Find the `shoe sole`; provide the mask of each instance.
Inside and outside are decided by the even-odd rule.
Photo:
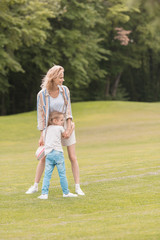
[[[37,199],[43,200],[47,200],[49,198],[39,198]]]
[[[68,198],[71,197],[69,198],[74,197],[79,197],[77,196],[62,196],[65,198]]]
[[[79,194],[77,191],[76,194],[78,194],[80,196],[85,196],[85,194]]]
[[[32,194],[38,192],[38,189],[37,191],[31,192],[25,192],[25,194]]]

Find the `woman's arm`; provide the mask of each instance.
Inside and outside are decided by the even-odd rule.
[[[72,121],[71,124],[70,129],[66,128],[68,129],[62,134],[63,139],[64,137],[65,139],[70,137],[72,133],[75,128],[75,125]]]
[[[44,112],[42,106],[42,102],[41,97],[42,99],[42,95],[41,90],[37,95],[37,126],[38,130],[43,131],[45,127],[45,119]]]
[[[68,88],[68,87],[65,86],[64,89],[65,87],[64,92],[65,90],[65,95],[67,98],[66,114],[67,128],[65,132],[65,137],[63,138],[69,138],[72,132],[71,131],[72,125],[71,127],[72,123],[72,118],[73,120],[72,114],[71,103],[70,96],[70,92]]]
[[[65,138],[69,138],[72,132],[73,132],[72,125],[73,124],[72,119],[68,118],[70,119],[67,119],[67,128],[65,132]]]
[[[43,131],[41,131],[41,133],[39,141],[39,146],[45,145],[44,144]]]
[[[41,93],[40,91],[37,95],[37,125],[38,123],[37,127],[40,131],[39,146],[44,145],[43,130],[44,130],[45,122],[44,112],[42,108],[41,97]]]
[[[67,99],[66,114],[66,118],[67,120],[70,119],[72,120],[73,119],[72,114],[71,103],[70,96],[70,92],[68,88],[68,87],[65,86],[65,94],[67,95]]]
[[[72,120],[73,119],[69,118],[65,121],[67,121],[67,129],[66,130],[70,131],[72,126]]]

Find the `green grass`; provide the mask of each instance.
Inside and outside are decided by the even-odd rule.
[[[62,197],[57,170],[54,171],[50,187],[49,198],[46,202],[36,198],[40,195],[40,192],[32,195],[25,195],[25,192],[34,181],[35,171],[37,164],[34,154],[38,144],[39,133],[36,128],[36,112],[0,117],[0,174],[1,178],[0,183],[0,239],[6,240],[10,239],[14,240],[21,239],[46,240],[69,239],[90,240],[94,239],[117,240],[160,240],[160,234],[160,117],[160,103],[109,102],[96,102],[78,103],[72,104],[72,107],[76,129],[77,143],[76,148],[80,169],[81,185],[86,194],[86,197],[79,197],[75,199],[66,199]],[[69,160],[65,149],[66,168],[70,191],[74,193],[74,183]],[[42,182],[41,180],[39,189],[41,189]]]

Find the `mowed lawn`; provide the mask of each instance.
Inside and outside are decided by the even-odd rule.
[[[108,102],[94,102],[76,103],[72,104],[72,108],[74,119],[76,126],[76,133],[77,141],[76,150],[80,168],[80,172],[81,186],[86,195],[76,198],[63,198],[58,176],[56,168],[54,171],[51,182],[48,200],[40,200],[36,198],[41,194],[42,179],[39,185],[39,192],[32,195],[26,195],[25,192],[34,182],[35,172],[37,164],[34,154],[38,144],[39,132],[36,127],[36,112],[0,117],[0,224],[0,239],[7,240],[28,239],[39,240],[77,240],[97,240],[101,239],[110,240],[160,240],[160,103]],[[66,169],[70,192],[74,192],[74,182],[71,170],[71,165],[65,148]]]

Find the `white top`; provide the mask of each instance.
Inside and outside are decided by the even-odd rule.
[[[50,96],[50,107],[49,105],[50,112],[56,111],[64,113],[66,112],[66,106],[64,100],[63,94],[59,91],[59,95],[55,98],[54,98]]]
[[[46,131],[45,146],[45,155],[46,155],[52,151],[53,150],[54,150],[58,151],[63,152],[61,141],[61,134],[65,131],[63,127],[64,126],[55,125],[51,125],[49,126],[48,126]]]

